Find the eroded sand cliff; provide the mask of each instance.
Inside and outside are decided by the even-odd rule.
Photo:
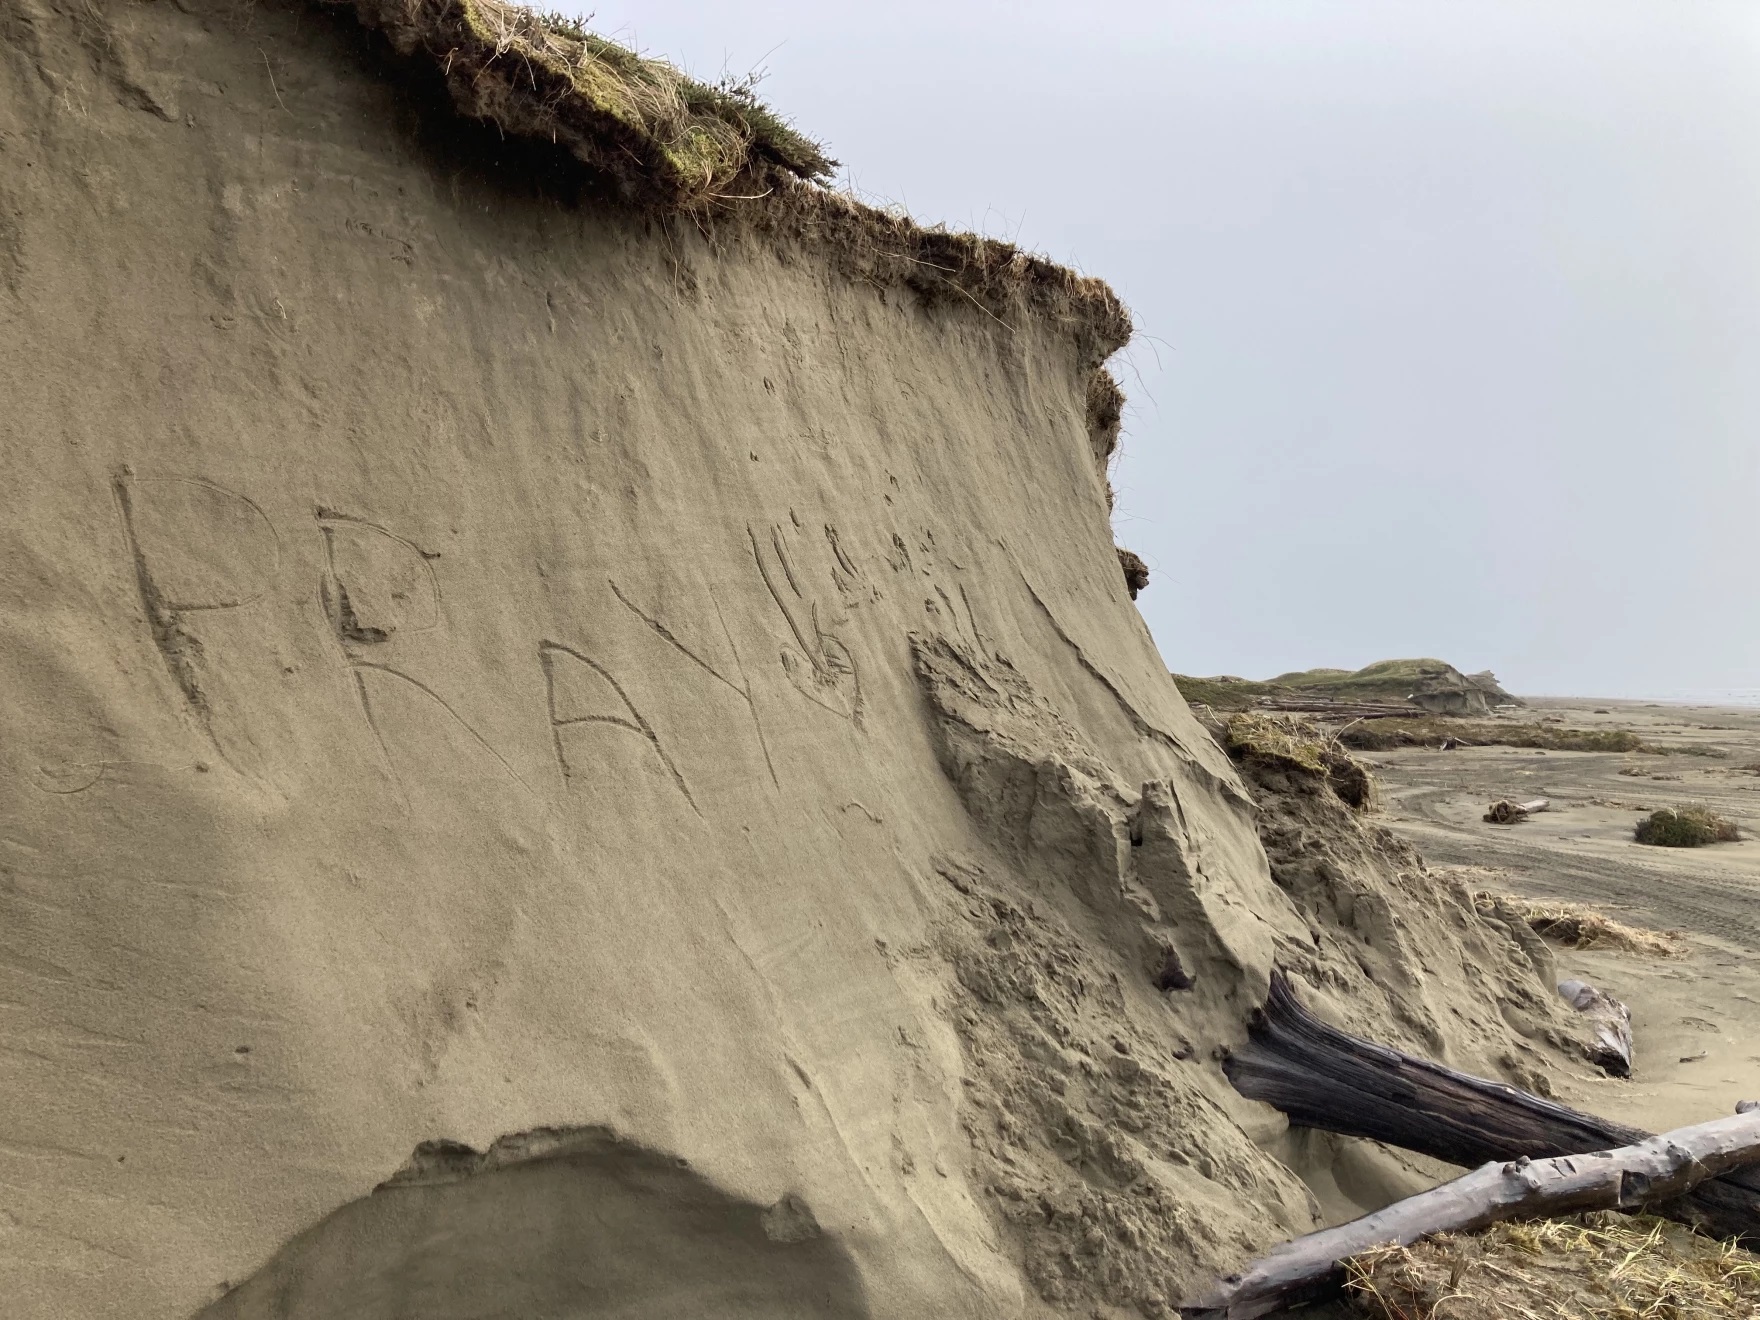
[[[938,238],[830,209],[691,217],[609,198],[567,151],[458,116],[433,51],[399,56],[348,12],[307,5],[0,0],[0,435],[9,495],[0,530],[0,1186],[0,1294],[14,1317],[878,1316],[1153,1313],[1203,1276],[1313,1222],[1310,1192],[1275,1156],[1281,1119],[1234,1096],[1216,1066],[1281,962],[1336,1019],[1479,1070],[1533,1067],[1556,1014],[1512,939],[1400,859],[1363,860],[1342,805],[1280,807],[1288,854],[1269,870],[1247,787],[1177,694],[1127,594],[1111,544],[1094,373],[1127,331],[1110,296],[1007,256],[979,289],[958,269],[927,282],[898,275]]]

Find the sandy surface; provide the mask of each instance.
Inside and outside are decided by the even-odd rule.
[[[1407,749],[1369,754],[1383,785],[1386,822],[1420,848],[1431,864],[1494,868],[1483,884],[1527,896],[1593,903],[1629,923],[1682,932],[1682,957],[1657,959],[1604,951],[1558,950],[1561,975],[1583,978],[1625,1000],[1633,1010],[1636,1056],[1634,1078],[1623,1082],[1578,1071],[1559,1088],[1569,1103],[1659,1130],[1729,1113],[1737,1099],[1760,1098],[1760,812],[1760,774],[1740,768],[1760,761],[1760,710],[1596,701],[1536,700],[1534,714],[1562,716],[1573,727],[1627,727],[1654,744],[1723,752],[1723,756],[1568,753],[1493,747],[1438,751]],[[1687,802],[1704,803],[1738,823],[1747,837],[1739,842],[1689,850],[1652,848],[1633,842],[1632,829],[1642,812]],[[1493,826],[1481,820],[1488,803],[1497,798],[1550,798],[1553,809],[1517,826]]]

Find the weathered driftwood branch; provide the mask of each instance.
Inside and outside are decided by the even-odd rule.
[[[1574,979],[1561,982],[1557,987],[1560,994],[1590,1025],[1594,1033],[1594,1045],[1589,1056],[1597,1065],[1616,1076],[1627,1077],[1631,1076],[1633,1045],[1630,1010],[1624,1003],[1583,981]]]
[[[1511,1218],[1554,1216],[1595,1209],[1634,1209],[1679,1197],[1707,1178],[1760,1161],[1760,1112],[1746,1112],[1647,1139],[1625,1148],[1539,1160],[1490,1163],[1453,1181],[1345,1225],[1311,1234],[1283,1245],[1198,1300],[1181,1307],[1182,1315],[1217,1320],[1251,1320],[1337,1285],[1345,1259],[1386,1243],[1405,1245],[1439,1232],[1471,1232]]]
[[[1470,1168],[1495,1160],[1548,1158],[1638,1144],[1651,1134],[1572,1109],[1505,1085],[1476,1077],[1360,1039],[1321,1022],[1302,1006],[1282,972],[1274,973],[1268,1000],[1251,1027],[1249,1042],[1224,1061],[1225,1072],[1239,1092],[1282,1109],[1292,1124],[1380,1141]],[[1690,1196],[1654,1208],[1659,1212],[1717,1235],[1760,1244],[1760,1172],[1743,1172],[1702,1184]]]

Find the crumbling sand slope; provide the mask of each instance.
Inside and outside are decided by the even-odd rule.
[[[443,52],[388,44],[327,5],[0,0],[0,448],[10,496],[0,530],[0,1184],[0,1290],[9,1317],[850,1316],[1154,1313],[1199,1278],[1313,1222],[1311,1195],[1270,1153],[1282,1121],[1233,1095],[1217,1068],[1279,962],[1298,969],[1318,1009],[1463,1066],[1493,1068],[1544,1029],[1498,1007],[1533,978],[1513,941],[1420,875],[1352,874],[1349,848],[1273,880],[1238,773],[1183,705],[1127,597],[1108,529],[1101,362],[1125,333],[1111,296],[1062,272],[801,192],[694,215],[610,198],[570,151],[458,116]]]

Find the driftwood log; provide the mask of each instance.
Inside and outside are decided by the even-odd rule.
[[[1360,1039],[1323,1023],[1303,1007],[1282,971],[1276,973],[1264,1008],[1255,1017],[1248,1042],[1224,1060],[1224,1070],[1237,1091],[1283,1110],[1291,1124],[1380,1141],[1468,1168],[1523,1157],[1542,1159],[1636,1145],[1652,1134]],[[1654,1211],[1718,1236],[1760,1246],[1760,1172],[1743,1171],[1702,1183],[1686,1196],[1652,1206]]]
[[[1527,819],[1531,815],[1548,810],[1550,805],[1549,799],[1537,799],[1519,803],[1508,800],[1500,800],[1491,804],[1483,819],[1488,823],[1511,824]]]
[[[1678,1198],[1706,1179],[1760,1161],[1760,1110],[1673,1131],[1624,1148],[1536,1161],[1489,1163],[1471,1173],[1345,1225],[1311,1234],[1283,1245],[1242,1272],[1224,1279],[1212,1292],[1180,1308],[1184,1316],[1209,1320],[1250,1320],[1337,1286],[1345,1259],[1388,1243],[1404,1246],[1437,1232],[1471,1232],[1506,1219],[1563,1215],[1593,1209],[1637,1210],[1654,1202]]]
[[[1630,1009],[1622,1002],[1581,980],[1571,979],[1560,983],[1557,988],[1559,993],[1589,1024],[1594,1034],[1594,1044],[1590,1051],[1591,1060],[1614,1076],[1627,1077],[1631,1075],[1633,1046]]]
[[[1254,707],[1261,710],[1310,714],[1327,717],[1366,720],[1382,718],[1421,718],[1428,712],[1408,703],[1391,703],[1357,702],[1316,697],[1272,697],[1262,696],[1254,699]]]

